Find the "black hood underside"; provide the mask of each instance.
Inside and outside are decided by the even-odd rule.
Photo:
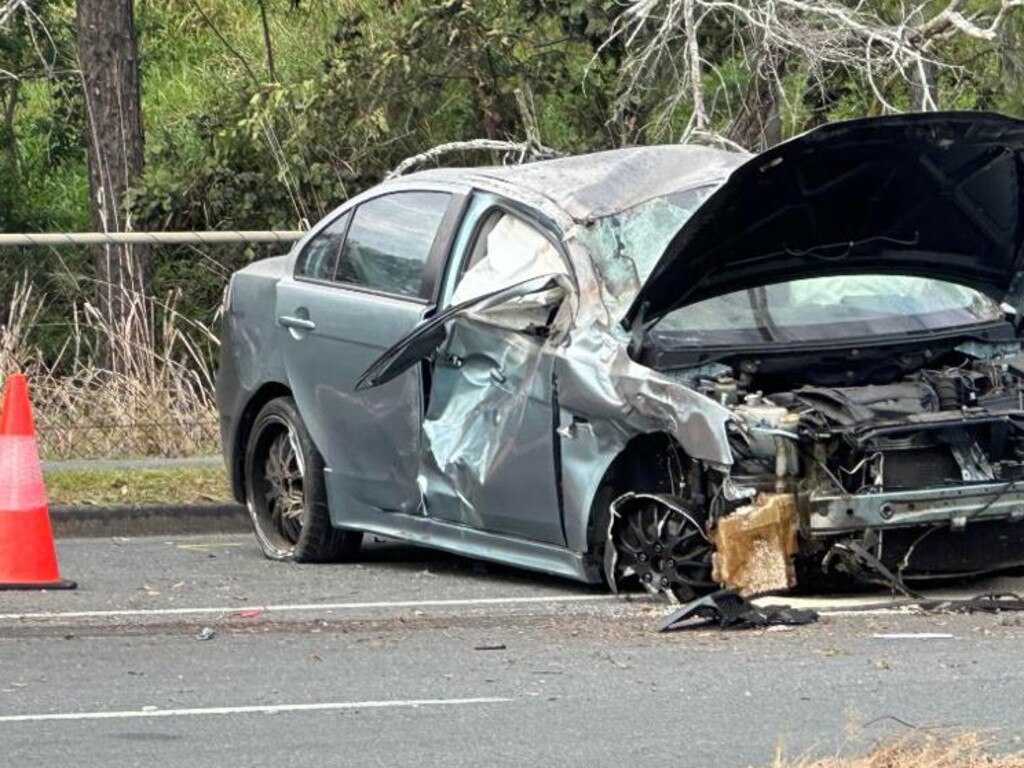
[[[997,300],[1019,305],[1022,231],[1024,224],[1021,189],[1024,154],[1024,122],[995,113],[921,113],[830,124],[766,151],[735,170],[724,185],[704,203],[671,242],[625,317],[626,326],[650,325],[674,309],[734,291],[801,278],[856,273],[918,275],[973,287]]]

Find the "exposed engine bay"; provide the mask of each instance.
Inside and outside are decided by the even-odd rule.
[[[714,548],[714,581],[755,593],[794,587],[800,565],[900,587],[905,579],[987,571],[1024,562],[1024,527],[1011,524],[1024,519],[1024,356],[1011,345],[972,345],[952,351],[915,370],[901,371],[894,380],[846,386],[832,382],[834,372],[811,365],[797,373],[779,365],[762,376],[756,359],[739,359],[733,366],[717,363],[696,372],[690,384],[737,414],[730,436],[735,463],[719,482],[708,472],[708,528]],[[816,378],[824,383],[785,387],[785,383]]]

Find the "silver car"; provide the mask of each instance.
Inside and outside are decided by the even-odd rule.
[[[912,578],[978,572],[1024,563],[1024,357],[1021,350],[1024,123],[995,114],[949,113],[878,118],[828,125],[756,156],[697,146],[636,147],[518,166],[430,170],[385,182],[334,210],[284,256],[255,262],[230,280],[218,388],[224,448],[236,498],[248,505],[258,542],[271,558],[319,561],[353,557],[365,532],[590,582],[636,584],[683,599],[725,585],[749,594],[785,590],[824,571],[900,586]]]

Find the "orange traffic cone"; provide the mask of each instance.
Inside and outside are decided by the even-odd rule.
[[[76,587],[75,582],[60,579],[50,520],[26,379],[23,374],[12,374],[7,380],[3,408],[0,414],[0,589],[66,589]]]

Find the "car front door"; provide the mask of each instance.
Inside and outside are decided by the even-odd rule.
[[[453,271],[447,280],[446,303],[453,307],[418,329],[378,362],[377,373],[391,365],[391,372],[381,382],[431,352],[431,382],[423,425],[421,477],[428,516],[438,520],[552,544],[565,544],[559,493],[555,434],[557,411],[553,390],[553,349],[546,336],[547,324],[563,297],[570,278],[555,237],[491,196],[477,194],[464,218],[452,257]],[[373,385],[373,375],[369,371],[365,383]]]
[[[296,259],[295,275],[278,283],[276,309],[287,373],[294,397],[308,429],[325,460],[333,521],[339,523],[380,510],[410,512],[419,509],[420,497],[416,482],[419,458],[422,393],[420,370],[414,367],[381,388],[357,393],[355,385],[359,373],[376,357],[421,321],[432,306],[437,280],[461,202],[460,196],[441,190],[395,191],[368,199],[334,218],[309,239]]]

